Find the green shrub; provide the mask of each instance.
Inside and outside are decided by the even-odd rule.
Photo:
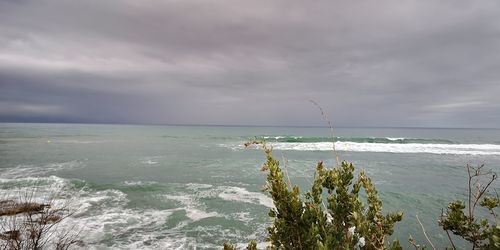
[[[466,207],[465,201],[457,200],[450,203],[439,219],[438,223],[446,232],[452,245],[450,249],[457,249],[449,234],[449,230],[454,234],[459,236],[467,241],[472,245],[472,249],[500,249],[500,225],[498,225],[497,215],[495,209],[499,207],[500,201],[499,197],[497,193],[493,196],[487,194],[488,190],[492,183],[497,179],[497,175],[492,172],[486,172],[482,170],[483,166],[475,167],[467,165],[468,177],[468,203]],[[476,213],[478,205],[488,211],[491,216],[490,219],[483,217],[479,219]]]
[[[269,211],[269,215],[273,220],[273,225],[267,228],[268,238],[271,244],[268,249],[352,249],[356,248],[365,249],[402,249],[397,240],[388,245],[387,236],[392,235],[394,224],[402,219],[402,212],[390,213],[385,216],[382,212],[382,203],[370,179],[361,171],[354,179],[354,167],[352,163],[342,162],[341,166],[332,168],[324,168],[322,161],[317,164],[315,177],[311,190],[302,195],[298,186],[292,186],[290,182],[285,181],[285,174],[280,167],[280,162],[273,157],[271,148],[261,141],[252,141],[245,145],[258,144],[263,146],[267,156],[267,160],[262,167],[262,171],[268,171],[267,180],[264,190],[269,192],[274,202],[275,207]],[[233,245],[225,242],[224,249],[236,249]],[[256,249],[256,242],[251,242],[246,249]],[[367,196],[364,204],[359,196],[362,191]],[[326,194],[326,205],[324,198]]]

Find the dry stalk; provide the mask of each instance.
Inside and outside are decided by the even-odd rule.
[[[335,145],[335,137],[334,128],[331,121],[328,117],[327,115],[319,104],[313,100],[310,100],[311,103],[317,107],[320,111],[323,117],[328,124],[331,134],[332,143],[332,147],[335,159],[336,159],[336,166],[338,167],[340,164],[338,153],[337,153]]]
[[[292,185],[290,177],[288,171],[288,159],[283,156],[285,155],[282,155],[282,161],[283,159],[285,173],[287,177],[288,183],[289,188],[292,189]]]
[[[418,213],[417,211],[416,216],[417,222],[420,224],[422,231],[426,239],[429,243],[431,245],[432,249],[436,250],[436,249],[433,243],[432,242],[429,238],[423,225],[420,219],[419,218]]]

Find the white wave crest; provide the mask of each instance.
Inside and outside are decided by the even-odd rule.
[[[416,143],[402,144],[380,143],[369,143],[347,142],[335,142],[335,148],[340,151],[361,152],[401,153],[419,153],[440,154],[463,155],[500,155],[500,145],[490,144],[424,144]],[[328,151],[332,150],[332,142],[293,143],[277,142],[267,144],[272,145],[273,149],[280,150],[315,151]],[[237,144],[220,144],[220,146],[229,148],[232,150],[240,150],[244,148],[244,146]]]
[[[226,187],[218,196],[225,200],[242,202],[249,203],[259,204],[270,208],[274,208],[274,205],[272,199],[262,193],[252,192],[240,187]]]
[[[394,141],[404,140],[407,138],[401,137],[386,137],[387,140]]]

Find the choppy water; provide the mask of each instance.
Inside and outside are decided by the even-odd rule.
[[[218,249],[224,241],[243,244],[254,238],[263,243],[265,228],[270,222],[267,213],[273,201],[259,190],[265,181],[265,173],[258,171],[264,159],[264,153],[256,148],[243,149],[243,142],[255,137],[264,138],[273,145],[277,158],[286,157],[292,181],[304,187],[309,185],[317,161],[322,160],[332,165],[331,141],[327,128],[242,127],[170,126],[82,125],[52,124],[0,124],[0,197],[8,197],[37,185],[39,193],[56,193],[61,201],[69,197],[78,212],[65,223],[81,226],[86,248],[95,249],[127,248],[132,249]],[[395,236],[405,244],[409,234],[425,244],[422,233],[414,215],[417,211],[435,244],[441,247],[446,243],[444,231],[439,230],[436,221],[442,209],[454,198],[464,198],[466,190],[465,164],[485,164],[487,168],[500,173],[500,130],[450,129],[338,129],[335,145],[341,158],[353,162],[373,179],[382,196],[386,210],[404,210],[404,221],[398,225]]]

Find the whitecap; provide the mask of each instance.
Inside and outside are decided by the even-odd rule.
[[[126,180],[128,181],[124,181],[123,184],[125,186],[149,186],[158,184],[158,182],[152,181],[132,181]]]
[[[274,208],[273,200],[267,196],[262,193],[254,192],[249,191],[244,188],[238,187],[224,187],[222,192],[218,196],[225,200],[231,201],[235,201],[247,203],[259,204],[265,206],[269,208]]]
[[[109,141],[99,140],[49,140],[48,143],[59,143],[76,144],[96,144],[105,143]]]
[[[142,163],[144,163],[150,165],[154,165],[160,163],[157,161],[151,160],[147,160]]]
[[[161,160],[162,156],[149,156],[141,158],[141,163],[147,165],[156,165],[160,163],[160,158]]]
[[[193,183],[189,183],[185,185],[187,186],[187,188],[192,190],[205,189],[211,188],[214,186],[210,184]]]

